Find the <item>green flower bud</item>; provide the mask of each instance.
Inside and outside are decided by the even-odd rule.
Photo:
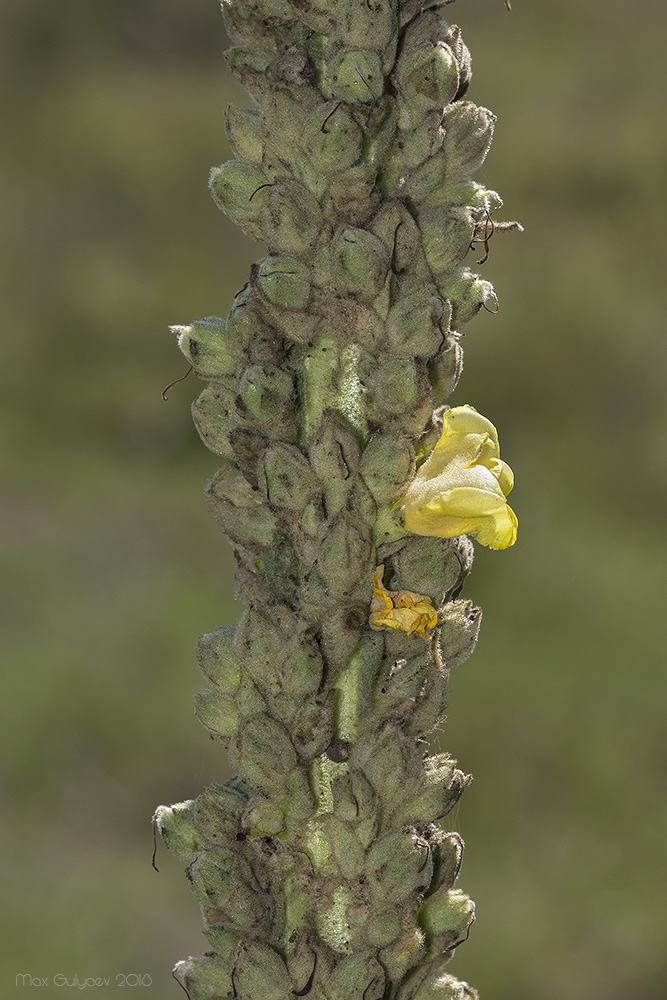
[[[286,369],[272,366],[252,365],[242,375],[239,386],[240,405],[247,419],[262,423],[274,420],[285,407],[294,397],[294,385],[290,374]]]
[[[412,410],[419,402],[422,388],[414,362],[407,358],[393,358],[377,366],[366,383],[370,398],[367,402],[367,409],[371,419],[385,422],[388,416],[397,416]]]
[[[406,295],[391,308],[387,320],[387,341],[389,354],[393,356],[430,358],[438,352],[443,344],[444,334],[448,327],[451,310],[448,304],[440,297],[432,286],[425,285],[410,295]]]
[[[230,971],[238,951],[243,936],[242,933],[229,924],[219,922],[219,911],[202,904],[202,914],[204,926],[204,933],[216,954],[216,959],[220,965],[224,964]]]
[[[177,335],[179,347],[192,366],[196,374],[204,378],[213,378],[232,375],[236,372],[236,360],[230,351],[226,341],[226,321],[217,317],[208,317],[186,326],[171,326],[170,330]]]
[[[346,880],[351,881],[358,878],[364,866],[365,852],[355,833],[353,825],[335,815],[327,814],[321,818],[326,835],[341,873]]]
[[[276,57],[275,45],[267,41],[262,45],[254,45],[250,47],[235,46],[223,53],[224,57],[231,72],[238,77],[244,89],[255,101],[260,102],[267,91],[267,70]]]
[[[475,230],[475,221],[470,210],[466,208],[446,206],[439,206],[428,210],[420,215],[419,222],[424,250],[431,271],[436,281],[448,272],[453,267],[461,264],[470,249]]]
[[[343,291],[358,296],[362,301],[371,302],[379,293],[384,285],[389,268],[389,253],[381,241],[372,233],[363,229],[349,227],[339,232],[333,243],[333,275],[337,286]]]
[[[265,711],[267,707],[265,699],[251,679],[247,675],[246,671],[244,671],[240,685],[235,695],[235,701],[239,710],[241,717],[245,719]]]
[[[306,124],[304,139],[305,150],[315,168],[325,174],[337,174],[353,166],[360,160],[364,136],[361,128],[354,119],[349,109],[338,101],[332,101],[318,107],[311,115]]]
[[[456,544],[452,545],[453,540],[422,536],[413,536],[406,539],[392,559],[396,575],[393,587],[423,594],[430,598],[434,606],[438,606],[446,596],[461,585],[465,576],[460,555]]]
[[[425,161],[412,173],[405,179],[404,192],[413,211],[420,213],[433,204],[437,205],[442,203],[442,189],[446,182],[447,162],[446,155],[441,148],[435,154]],[[445,140],[443,136],[443,145]]]
[[[423,932],[414,926],[410,920],[403,924],[402,931],[398,939],[379,953],[379,958],[392,982],[400,982],[409,970],[415,966],[423,956],[425,952]]]
[[[199,668],[204,676],[214,684],[224,694],[233,696],[240,683],[241,664],[234,642],[236,629],[229,626],[222,626],[213,632],[200,636],[197,643],[197,657]]]
[[[242,617],[237,630],[237,647],[242,654],[245,668],[259,689],[273,699],[285,699],[295,713],[302,702],[318,691],[323,671],[323,660],[315,640],[307,630],[305,622],[288,608],[275,605],[267,609],[249,609]]]
[[[239,953],[234,966],[234,984],[236,994],[244,1000],[284,1000],[292,996],[292,984],[285,963],[271,947],[258,942],[245,942]]]
[[[249,282],[237,295],[227,321],[227,340],[229,348],[240,361],[242,358],[251,359],[252,363],[281,365],[285,357],[282,340],[278,331],[269,324],[260,312],[260,307]]]
[[[325,201],[324,208],[325,217],[338,223],[343,222],[353,226],[362,226],[373,217],[381,201],[381,195],[375,186],[377,169],[362,162],[335,176],[329,185],[328,200]]]
[[[223,784],[211,784],[196,799],[194,805],[194,818],[197,830],[207,842],[220,846],[234,843],[241,828],[241,818],[248,801],[244,794],[230,782]]]
[[[241,733],[230,746],[230,756],[233,766],[238,768],[251,785],[270,796],[283,791],[290,773],[297,765],[296,753],[285,728],[279,723],[265,714],[260,713],[248,719]]]
[[[260,488],[271,506],[280,508],[298,514],[302,513],[308,502],[318,490],[317,480],[306,457],[297,447],[287,444],[276,443],[266,450],[260,463],[259,474]]]
[[[262,890],[248,862],[238,850],[217,847],[199,852],[190,866],[187,873],[194,892],[201,902],[222,911],[220,917],[226,916],[227,920],[246,930],[261,934],[269,922],[271,914],[271,900]]]
[[[387,252],[391,255],[391,301],[397,304],[413,291],[423,288],[430,280],[430,273],[423,250],[420,231],[416,221],[410,212],[400,202],[392,200],[385,203],[374,216],[369,227],[373,233],[381,239]]]
[[[392,155],[392,163],[390,169],[393,175],[395,170],[398,178],[403,175],[406,170],[414,170],[431,157],[441,148],[445,133],[441,125],[442,117],[442,109],[428,111],[418,127],[412,130],[402,131],[398,134],[395,145],[395,151]]]
[[[465,101],[453,104],[446,108],[443,117],[443,126],[445,130],[445,137],[443,143],[443,152],[447,161],[447,182],[453,183],[466,180],[482,166],[491,144],[496,117],[488,109],[477,106],[471,102]]]
[[[269,303],[282,309],[295,310],[304,310],[308,304],[311,287],[309,268],[294,257],[271,255],[260,261],[255,274],[256,284],[261,296]]]
[[[193,421],[201,439],[210,451],[227,459],[233,458],[233,452],[230,442],[230,435],[235,427],[237,422],[231,403],[231,395],[225,387],[217,384],[207,386],[193,403],[191,409]]]
[[[261,112],[257,108],[240,107],[233,105],[228,105],[225,114],[226,133],[233,153],[237,160],[244,160],[256,164],[261,164],[263,157],[263,145],[261,131]]]
[[[452,339],[445,350],[440,352],[428,365],[428,372],[434,397],[438,404],[442,404],[451,394],[458,384],[463,369],[463,350],[458,341]],[[451,303],[448,303],[449,310],[451,313]]]
[[[295,258],[289,257],[270,256],[251,266],[251,285],[258,299],[262,312],[275,328],[287,339],[299,343],[306,343],[312,339],[319,317],[304,311],[311,298],[311,275],[309,269]]]
[[[246,479],[238,473],[227,468],[216,473],[208,484],[206,492],[210,510],[224,531],[234,542],[252,547],[271,545],[276,527],[275,518],[262,499],[261,495],[250,486]]]
[[[250,801],[242,817],[242,828],[249,830],[251,836],[266,836],[270,837],[278,835],[284,829],[284,813],[280,805],[274,801],[266,798],[256,797]]]
[[[458,267],[451,271],[438,282],[438,291],[445,298],[450,300],[452,307],[452,328],[461,329],[488,302],[494,303],[495,308],[490,311],[497,311],[497,299],[492,285],[464,267]]]
[[[343,512],[334,519],[322,544],[317,562],[318,571],[328,586],[333,597],[344,597],[350,594],[353,584],[362,577],[370,573],[371,543],[367,532],[358,518],[353,513]]]
[[[194,818],[194,800],[188,800],[169,807],[159,805],[153,816],[154,829],[158,831],[166,847],[173,853],[184,860],[190,861],[193,854],[203,846],[203,840],[195,825]]]
[[[395,907],[388,909],[379,905],[371,908],[365,921],[364,934],[367,943],[374,948],[385,948],[398,939],[401,933],[401,918]]]
[[[435,836],[430,840],[434,866],[433,878],[431,884],[432,890],[442,887],[446,889],[452,888],[459,874],[461,865],[464,845],[461,836],[455,832],[445,832],[435,827]]]
[[[471,899],[458,889],[447,889],[441,888],[425,899],[418,911],[417,920],[429,939],[437,939],[439,950],[448,950],[465,939],[469,928],[475,918],[475,906]]]
[[[400,1000],[479,1000],[479,996],[476,990],[472,989],[467,983],[460,981],[450,975],[436,972],[427,974],[415,992],[398,995]]]
[[[450,669],[461,664],[471,655],[476,644],[481,624],[482,613],[480,608],[474,606],[471,601],[456,600],[448,603],[443,606],[439,614],[438,642],[443,662],[446,668]]]
[[[309,450],[310,461],[312,469],[323,485],[328,517],[334,516],[346,505],[351,485],[358,467],[360,450],[357,435],[346,420],[330,410],[325,410],[321,421],[319,430]]]
[[[407,736],[416,737],[421,737],[433,731],[442,721],[447,705],[447,690],[448,672],[437,664],[431,664],[423,690],[414,708],[403,722],[403,728]]]
[[[194,699],[196,716],[209,732],[216,736],[229,737],[235,734],[239,725],[239,713],[235,701],[230,697],[215,689],[208,689],[202,692],[195,694]]]
[[[380,675],[376,684],[376,701],[383,718],[399,718],[410,712],[423,687],[428,665],[428,653],[422,653],[408,659],[403,657],[395,658],[388,656],[384,673]]]
[[[287,819],[301,832],[304,821],[310,818],[315,810],[316,804],[309,784],[307,772],[301,767],[296,767],[289,774],[286,787],[286,793],[288,801],[287,808]]]
[[[459,27],[455,25],[449,25],[446,32],[442,37],[443,42],[447,44],[454,54],[458,66],[459,78],[459,88],[452,101],[458,101],[462,99],[466,92],[469,86],[472,74],[472,69],[470,53],[463,40],[461,31]]]
[[[440,111],[454,99],[459,90],[459,72],[457,62],[451,49],[443,42],[426,42],[418,47],[411,47],[407,38],[396,65],[392,78],[401,98],[399,123],[401,128],[416,128],[431,110]]]
[[[289,536],[278,532],[274,537],[274,544],[262,552],[262,560],[259,567],[264,573],[272,594],[275,600],[288,604],[294,603],[300,582],[301,566],[298,555],[290,542]]]
[[[378,504],[389,504],[400,498],[412,476],[414,469],[414,453],[408,441],[388,434],[378,434],[370,439],[362,454],[360,462],[360,473]]]
[[[278,428],[283,429],[284,425],[280,420],[273,423],[266,423],[256,430],[248,427],[236,427],[229,433],[229,442],[233,452],[234,460],[236,466],[253,490],[258,489],[259,482],[258,475],[259,464],[274,432]],[[236,406],[238,421],[242,419]],[[238,396],[234,403],[239,402]]]
[[[397,833],[392,833],[380,838],[373,844],[368,852],[365,863],[365,871],[370,897],[382,901],[386,907],[402,903],[411,895],[423,893],[430,883],[433,866],[427,842],[415,834],[401,831]]]
[[[383,96],[384,88],[384,77],[381,59],[377,52],[360,49],[361,50],[344,52],[341,56],[333,60],[330,67],[330,84],[324,84],[323,94],[327,98],[331,97],[350,103],[368,103],[376,101]]]
[[[307,254],[313,247],[323,224],[322,214],[318,200],[298,181],[280,179],[276,181],[263,191],[258,191],[258,197],[266,192],[261,211],[263,238],[271,251],[286,254]]]
[[[331,1000],[381,1000],[384,995],[386,978],[382,966],[371,952],[360,952],[344,958],[335,965],[327,980],[327,997]]]
[[[377,795],[385,803],[393,805],[402,798],[409,783],[416,775],[406,759],[409,754],[408,744],[397,726],[388,723],[380,730],[371,735],[361,743],[354,744],[350,762],[351,766],[361,769]]]
[[[365,3],[360,4],[355,0],[341,0],[335,7],[338,25],[346,48],[362,48],[371,45],[374,50],[381,52],[391,43],[396,24],[395,5],[391,0],[376,0],[372,6]]]
[[[395,821],[403,825],[412,824],[419,825],[439,821],[452,809],[471,780],[471,776],[463,773],[447,755],[442,754],[426,758],[424,762],[424,774],[418,794],[409,795],[395,812]]]
[[[215,952],[179,961],[173,969],[173,975],[188,996],[200,1000],[219,1000],[223,997],[227,997],[232,991],[233,986],[230,968],[221,962]]]
[[[261,242],[264,233],[263,216],[263,208],[270,186],[262,169],[256,165],[240,161],[230,161],[221,166],[212,168],[209,177],[209,188],[216,204],[246,235]]]

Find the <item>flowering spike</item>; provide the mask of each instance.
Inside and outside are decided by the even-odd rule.
[[[461,327],[481,309],[498,307],[493,287],[472,270],[471,251],[511,225],[490,221],[501,199],[472,178],[489,150],[496,117],[467,99],[472,64],[459,28],[442,19],[444,3],[424,9],[423,0],[222,0],[231,45],[226,61],[253,99],[253,107],[228,107],[225,121],[234,159],[210,171],[210,191],[218,208],[265,248],[225,319],[210,317],[173,328],[180,348],[205,386],[193,406],[193,419],[206,446],[225,462],[206,487],[210,510],[235,549],[239,599],[247,606],[236,628],[224,626],[200,638],[196,655],[208,687],[195,697],[195,715],[226,750],[236,778],[206,788],[195,800],[157,809],[154,824],[171,850],[186,860],[211,950],[177,964],[173,974],[192,1000],[282,1000],[293,995],[319,1000],[475,1000],[475,991],[443,970],[471,926],[475,906],[456,886],[463,841],[439,826],[471,780],[447,754],[424,755],[424,738],[445,715],[449,673],[474,650],[482,612],[460,594],[472,565],[472,541],[502,549],[515,541],[516,519],[506,502],[513,476],[500,457],[496,428],[470,406],[443,408],[462,373]]]

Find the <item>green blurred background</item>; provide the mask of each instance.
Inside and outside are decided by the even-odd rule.
[[[202,486],[217,465],[190,427],[189,402],[199,389],[192,377],[161,400],[160,389],[187,369],[166,326],[226,311],[261,249],[242,238],[211,204],[206,187],[208,167],[229,157],[221,122],[226,103],[243,99],[221,59],[226,45],[216,0],[2,0],[0,6],[3,370],[2,602],[5,691],[1,708],[3,828],[0,995],[20,995],[14,976],[111,977],[111,987],[91,988],[91,996],[111,995],[124,974],[152,977],[131,992],[159,1000],[182,995],[169,973],[176,959],[205,950],[197,907],[178,862],[161,852],[153,872],[150,818],[155,805],[188,798],[225,773],[224,760],[192,716],[191,696],[201,685],[192,653],[196,635],[237,618],[230,554],[203,506]],[[496,140],[480,178],[504,194],[506,217],[521,219],[527,232],[495,237],[483,273],[496,284],[502,311],[477,318],[466,330],[466,371],[453,402],[470,402],[495,422],[516,479],[519,545],[503,554],[480,550],[466,593],[485,608],[477,654],[452,678],[449,719],[441,741],[476,778],[451,818],[468,845],[460,884],[478,901],[478,921],[450,968],[492,1000],[663,1000],[667,992],[667,841],[664,638],[666,437],[665,362],[665,5],[654,0],[515,1],[511,17],[500,0],[475,0],[448,12],[463,28],[476,66],[471,97],[499,114]],[[41,988],[42,996],[78,996],[73,986]]]

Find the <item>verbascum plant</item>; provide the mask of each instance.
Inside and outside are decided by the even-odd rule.
[[[235,777],[207,788],[196,799],[156,810],[155,823],[168,848],[186,861],[211,950],[178,963],[173,974],[192,1000],[280,1000],[308,996],[313,1000],[463,1000],[477,993],[444,969],[474,920],[474,904],[456,885],[464,844],[440,824],[471,780],[447,754],[428,754],[425,739],[443,719],[450,670],[471,655],[482,612],[460,595],[473,558],[472,538],[495,549],[514,543],[517,521],[506,499],[513,482],[493,424],[470,406],[445,406],[462,372],[461,328],[483,307],[498,308],[493,287],[467,264],[470,251],[510,224],[492,222],[501,198],[472,179],[489,150],[495,118],[465,98],[472,66],[459,29],[417,0],[223,0],[223,12],[233,46],[225,55],[255,103],[226,109],[227,132],[235,159],[210,171],[214,202],[246,233],[267,246],[225,320],[212,317],[174,328],[181,349],[206,385],[192,409],[203,442],[224,461],[206,489],[211,511],[234,548],[243,614],[236,628],[224,626],[198,640],[198,661],[209,686],[196,697],[196,715],[226,751]]]

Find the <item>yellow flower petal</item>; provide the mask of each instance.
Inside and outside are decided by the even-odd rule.
[[[402,499],[405,528],[416,534],[448,538],[470,533],[482,544],[495,549],[505,548],[515,543],[518,519],[505,500],[513,486],[513,471],[501,459],[497,432],[494,425],[470,406],[451,408],[444,413],[442,434],[431,455],[420,467]]]

